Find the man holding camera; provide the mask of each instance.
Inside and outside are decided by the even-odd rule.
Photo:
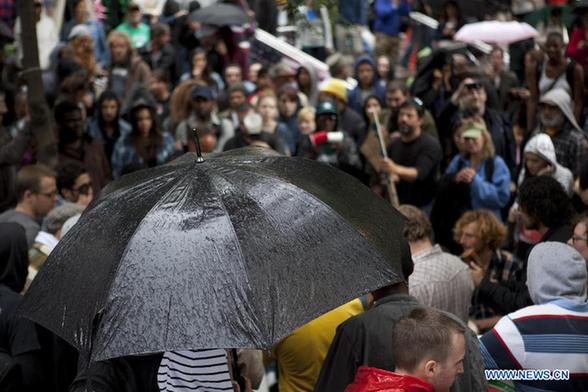
[[[490,132],[495,149],[497,155],[501,156],[511,171],[511,177],[515,177],[516,163],[516,147],[512,127],[503,112],[497,111],[487,107],[487,89],[482,78],[473,75],[463,79],[458,88],[453,94],[450,100],[440,114],[438,124],[441,139],[449,140],[449,143],[441,143],[445,146],[451,146],[451,135],[452,125],[459,123],[461,119],[477,116],[483,119],[489,132]],[[453,157],[457,151],[445,151],[445,157]]]

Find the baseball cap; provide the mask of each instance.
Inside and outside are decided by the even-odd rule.
[[[214,98],[212,90],[207,86],[201,85],[196,85],[192,90],[191,96],[193,100],[199,97],[204,98],[208,100],[212,100]]]

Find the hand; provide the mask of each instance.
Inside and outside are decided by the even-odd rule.
[[[519,206],[513,206],[509,211],[508,218],[508,222],[513,223],[514,223],[519,219],[520,215],[520,211],[518,207]]]
[[[382,158],[379,163],[379,171],[382,172],[389,174],[395,174],[396,169],[396,165],[391,159],[387,158]]]
[[[475,177],[476,173],[474,169],[467,167],[469,168],[464,168],[457,173],[455,177],[455,181],[457,182],[466,183],[468,184],[472,182],[474,177]]]
[[[578,49],[581,49],[585,47],[586,45],[586,41],[584,40],[582,40],[578,42]]]
[[[451,102],[456,105],[458,104],[460,99],[461,99],[465,89],[465,80],[467,79],[464,79],[460,84],[458,88],[453,94],[451,97]]]
[[[551,165],[549,165],[544,168],[540,170],[537,174],[539,176],[552,176],[552,175],[555,171],[555,167]]]
[[[477,289],[480,285],[483,279],[485,274],[485,270],[481,267],[474,261],[470,261],[469,265],[470,271],[471,276],[475,286]]]

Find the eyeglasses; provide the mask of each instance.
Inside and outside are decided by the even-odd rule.
[[[572,242],[575,243],[581,241],[588,241],[588,239],[587,237],[583,237],[574,235],[571,238]]]
[[[76,188],[73,189],[74,191],[84,195],[87,195],[92,187],[92,183],[90,182],[82,184]]]

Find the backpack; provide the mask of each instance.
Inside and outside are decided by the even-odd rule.
[[[467,211],[472,209],[470,184],[458,183],[455,180],[455,175],[466,166],[463,158],[460,158],[455,173],[447,174],[439,182],[437,195],[432,207],[431,216],[431,221],[435,235],[436,242],[444,247],[452,253],[457,254],[461,252],[460,246],[453,239],[453,228],[458,219]],[[485,180],[491,182],[494,170],[494,158],[485,160]]]

